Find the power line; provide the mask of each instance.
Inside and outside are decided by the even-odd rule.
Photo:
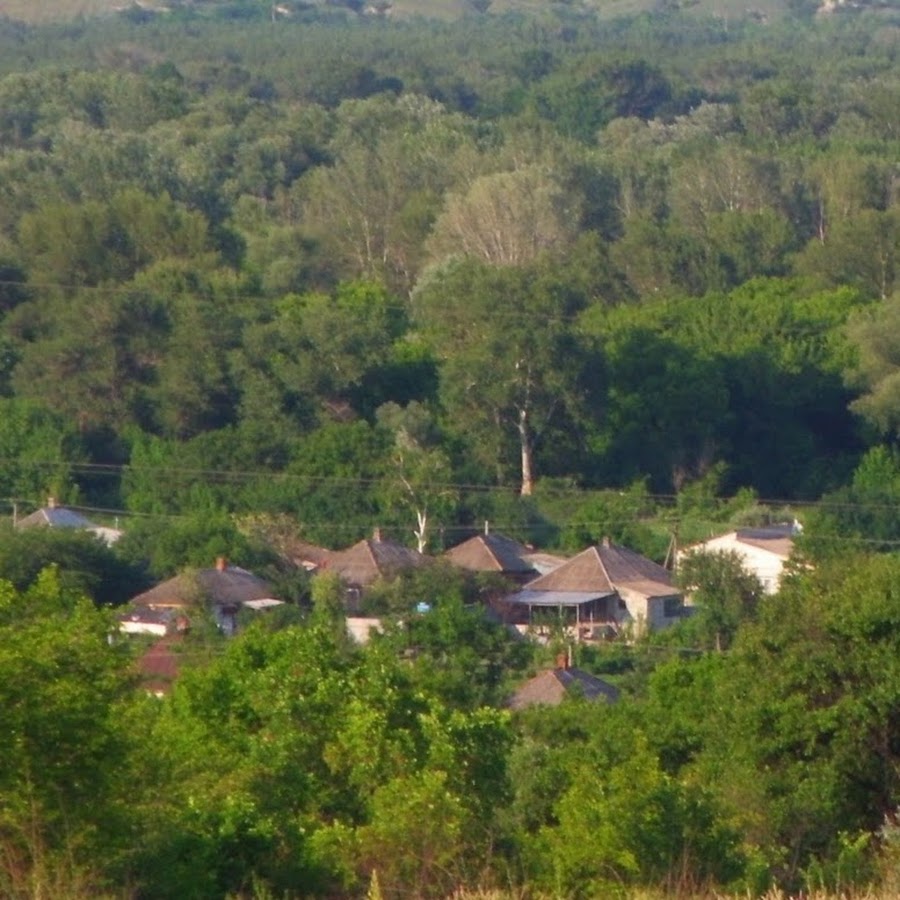
[[[396,477],[389,473],[375,476],[343,476],[319,475],[262,469],[215,469],[169,466],[144,466],[121,463],[74,462],[62,460],[21,460],[8,457],[0,459],[0,464],[28,467],[65,469],[75,474],[110,477],[126,476],[131,473],[206,479],[207,483],[249,482],[258,479],[299,482],[314,486],[353,487],[376,487],[392,483]],[[824,498],[812,499],[755,497],[747,500],[748,505],[802,510],[809,509],[854,509],[878,511],[900,511],[900,497],[894,502],[869,502]],[[606,488],[552,483],[539,488],[539,493],[534,497],[573,496],[603,499],[614,495],[629,499],[629,488]],[[518,490],[513,482],[508,485],[457,481],[434,481],[422,486],[424,491],[453,489],[458,491],[511,494]],[[672,493],[634,494],[633,500],[637,504],[648,502],[668,506],[675,515],[673,521],[693,518],[689,512],[680,512],[677,507],[680,495]],[[706,501],[723,508],[744,498],[732,497],[713,497]]]

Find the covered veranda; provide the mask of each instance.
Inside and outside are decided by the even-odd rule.
[[[619,598],[615,592],[553,591],[538,591],[525,589],[504,599],[512,624],[527,624],[529,631],[539,634],[545,629],[549,630],[560,627],[573,632],[576,639],[590,639],[601,626],[618,630],[618,618]]]

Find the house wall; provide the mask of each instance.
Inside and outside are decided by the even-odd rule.
[[[778,555],[766,549],[746,544],[737,540],[736,535],[732,533],[707,541],[698,548],[707,552],[726,552],[733,551],[741,557],[745,569],[756,576],[762,584],[765,593],[773,594],[778,591],[785,560]]]
[[[348,633],[356,643],[364,645],[368,643],[373,632],[377,633],[382,631],[382,626],[381,619],[370,617],[356,617],[348,616],[346,619],[346,625]]]
[[[667,600],[678,601],[677,606],[680,611],[682,607],[679,594],[674,593],[668,597],[649,597],[639,592],[619,587],[619,593],[625,604],[626,610],[622,611],[620,621],[624,624],[629,622],[636,635],[644,633],[649,630],[657,630],[674,624],[683,618],[683,613],[672,615],[666,615]]]
[[[165,623],[128,620],[121,620],[119,627],[120,631],[126,634],[146,634],[158,636],[166,636],[168,628]]]

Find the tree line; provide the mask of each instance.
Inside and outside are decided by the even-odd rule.
[[[0,96],[0,263],[0,384],[11,467],[0,494],[34,500],[50,491],[117,509],[179,513],[198,503],[234,510],[297,511],[314,526],[351,501],[350,521],[393,516],[392,504],[360,489],[352,500],[254,485],[234,491],[201,478],[181,492],[172,459],[192,469],[377,478],[399,471],[401,494],[415,506],[426,483],[499,485],[528,496],[547,478],[592,487],[622,487],[645,478],[652,491],[670,493],[722,466],[722,490],[752,489],[765,496],[812,499],[845,486],[866,449],[895,436],[889,320],[897,298],[896,77],[882,14],[762,27],[746,23],[708,39],[716,22],[677,17],[604,23],[558,8],[538,17],[478,16],[450,24],[333,22],[323,9],[277,24],[188,13],[136,22],[127,17],[70,27],[6,28]],[[132,467],[124,479],[76,477],[66,461]],[[466,521],[450,489],[429,502],[446,525]],[[461,42],[486,63],[479,72],[459,62]],[[37,64],[15,68],[26,51]]]

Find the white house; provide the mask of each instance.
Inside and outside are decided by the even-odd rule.
[[[736,530],[687,547],[677,553],[678,562],[691,552],[734,552],[741,558],[744,568],[759,579],[766,593],[773,594],[778,591],[783,570],[793,551],[794,539],[803,529],[797,521],[787,524]]]

